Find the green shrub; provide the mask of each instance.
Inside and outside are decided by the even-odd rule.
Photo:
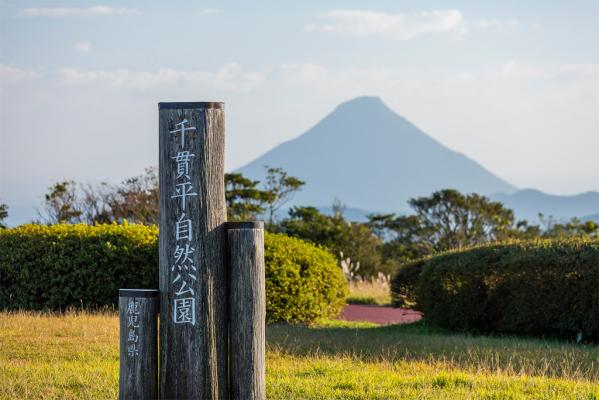
[[[267,315],[268,321],[306,322],[321,317],[337,315],[343,305],[348,292],[347,283],[333,255],[323,249],[296,238],[289,237],[283,234],[265,234],[266,291],[267,295],[266,301]]]
[[[426,259],[421,259],[415,261],[409,262],[400,266],[394,275],[391,281],[391,295],[392,303],[395,307],[412,308],[417,309],[417,304],[416,291],[423,265],[426,261]]]
[[[419,275],[416,287],[416,301],[419,309],[424,312],[426,320],[434,324],[451,329],[479,332],[516,334],[555,337],[599,341],[599,240],[573,240],[551,241],[545,240],[487,245],[463,251],[446,253],[422,261],[422,271]]]
[[[0,309],[56,310],[74,306],[94,307],[117,304],[119,288],[158,288],[158,273],[157,228],[138,225],[99,225],[95,226],[58,224],[53,226],[27,225],[0,231]]]
[[[96,307],[117,305],[119,288],[158,288],[158,252],[157,248],[158,228],[131,224],[118,225],[114,224],[90,226],[81,224],[75,225],[60,224],[51,226],[37,225],[26,225],[9,229],[0,229],[0,310],[22,309],[35,310],[63,310],[69,307]],[[331,254],[313,245],[281,235],[265,234],[267,317],[269,321],[309,321],[318,317],[332,316],[338,312],[346,293],[346,284],[339,267]]]

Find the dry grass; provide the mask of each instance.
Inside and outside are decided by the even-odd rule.
[[[0,313],[0,382],[9,383],[0,385],[0,399],[65,399],[69,398],[94,399],[117,398],[118,393],[119,341],[119,332],[118,319],[115,313],[107,313],[70,312],[64,315],[31,313]]]
[[[479,337],[443,333],[431,330],[421,323],[404,326],[379,327],[369,323],[350,323],[339,321],[322,321],[314,327],[281,325],[270,325],[267,330],[267,394],[270,399],[461,399],[599,399],[599,347],[528,339]],[[113,399],[117,397],[118,377],[118,319],[115,313],[71,313],[56,315],[29,313],[0,313],[0,399]]]
[[[347,299],[347,302],[351,304],[367,304],[388,305],[391,303],[390,286],[390,277],[379,272],[377,276],[363,278],[359,276],[353,277],[349,282],[350,294]]]

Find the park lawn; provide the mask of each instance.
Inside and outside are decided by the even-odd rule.
[[[381,327],[365,323],[349,323],[338,321],[322,321],[314,326],[271,325],[267,329],[267,394],[270,399],[388,399],[392,398],[445,399],[570,399],[599,400],[599,347],[529,339],[480,337],[444,333],[429,328],[423,323],[400,326]],[[118,317],[113,313],[84,313],[56,316],[28,313],[0,313],[0,399],[113,399],[117,397],[118,377]]]

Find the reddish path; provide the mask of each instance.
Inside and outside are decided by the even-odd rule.
[[[339,319],[350,321],[364,321],[382,324],[394,324],[416,322],[422,318],[422,313],[412,310],[383,306],[349,304],[351,305],[346,305],[339,315]]]

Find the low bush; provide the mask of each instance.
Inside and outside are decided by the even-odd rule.
[[[70,307],[93,308],[116,305],[118,298],[118,289],[127,287],[153,288],[158,287],[158,228],[134,224],[78,225],[61,224],[52,226],[38,225],[26,225],[9,229],[0,229],[0,310],[64,310]],[[303,322],[334,315],[339,311],[346,294],[346,283],[334,257],[328,252],[313,245],[281,235],[266,233],[265,241],[267,316],[269,321]]]
[[[307,322],[322,317],[337,315],[345,302],[348,291],[346,280],[333,255],[324,249],[298,239],[281,234],[267,234],[265,238],[266,294],[267,321]]]
[[[150,288],[158,287],[158,273],[157,228],[138,225],[120,225],[112,224],[92,226],[81,224],[74,225],[61,224],[52,226],[38,225],[25,225],[15,228],[0,230],[0,309],[57,310],[73,307],[97,307],[107,305],[115,305],[118,300],[118,289],[131,287]]]
[[[577,340],[599,341],[599,240],[572,239],[560,241],[544,240],[487,245],[463,251],[445,253],[420,261],[423,270],[418,275],[415,293],[416,305],[424,314],[427,321],[436,325],[456,330],[492,333],[501,333],[556,337]],[[402,291],[394,291],[394,300],[400,297]],[[394,279],[399,280],[403,275],[399,272]],[[394,288],[402,286],[394,282]]]

